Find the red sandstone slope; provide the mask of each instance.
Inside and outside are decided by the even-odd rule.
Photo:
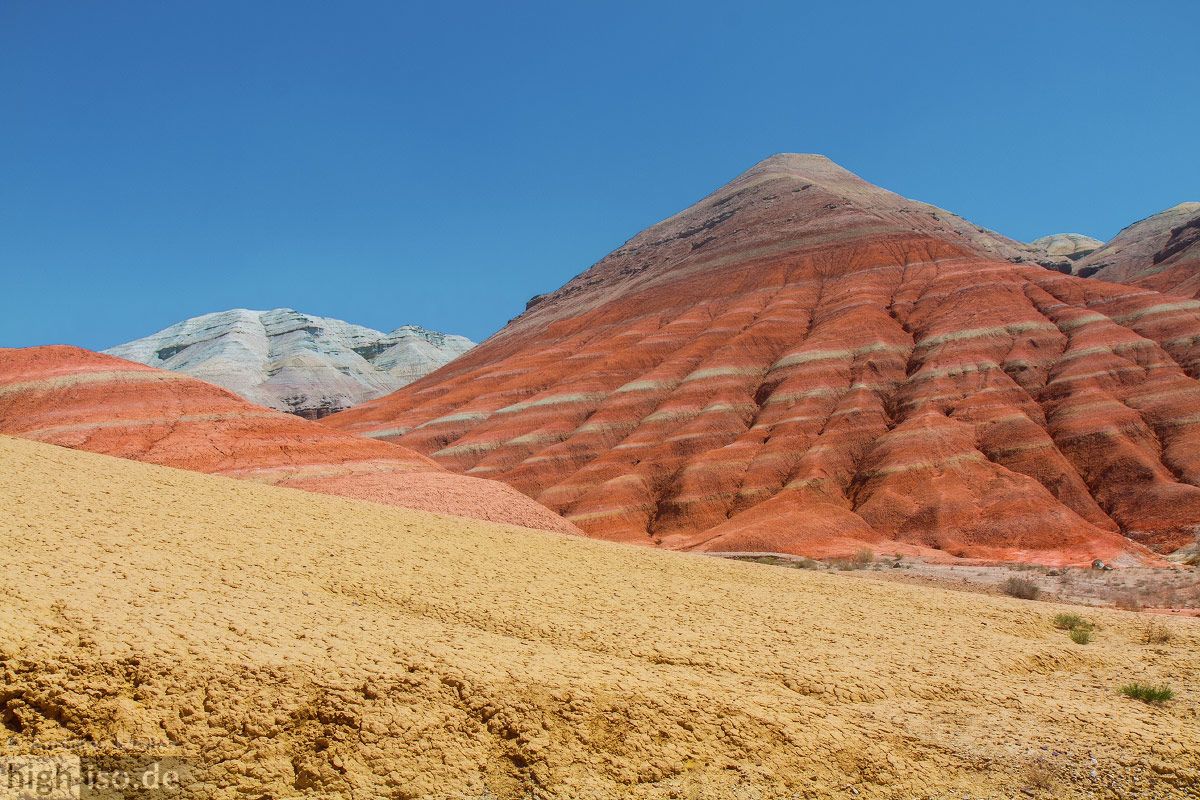
[[[252,405],[223,389],[177,373],[163,371],[77,348],[56,346],[21,349],[0,349],[0,433],[141,461],[438,512],[573,533],[575,527],[500,482],[472,479],[446,472],[429,459],[403,447],[340,433],[290,415]]]
[[[1195,297],[1200,296],[1200,203],[1191,202],[1180,204],[1127,227],[1111,241],[1078,261],[1074,267],[1075,274],[1121,283],[1126,283],[1169,293]]]
[[[878,551],[1057,562],[1146,557],[1140,542],[1166,553],[1194,542],[1200,519],[1200,304],[1003,260],[1021,256],[1007,241],[960,219],[878,189],[818,156],[778,156],[767,160],[698,204],[640,234],[454,363],[396,393],[330,417],[326,424],[406,444],[463,473],[501,478],[572,520],[592,536],[682,548],[830,555],[869,545]]]

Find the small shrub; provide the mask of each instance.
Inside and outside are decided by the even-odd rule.
[[[1054,617],[1053,623],[1055,627],[1061,630],[1070,631],[1078,629],[1085,629],[1090,630],[1094,627],[1077,613],[1060,613]]]
[[[1010,596],[1021,599],[1036,600],[1040,594],[1040,588],[1034,583],[1028,580],[1014,576],[1007,579],[1001,587],[1003,592]]]
[[[1157,686],[1135,682],[1121,686],[1120,692],[1127,697],[1149,704],[1161,704],[1174,698],[1174,691],[1166,685]]]
[[[1077,644],[1085,645],[1091,642],[1091,629],[1080,627],[1071,629],[1069,633],[1071,640]]]
[[[1167,644],[1172,640],[1174,635],[1172,631],[1164,625],[1157,623],[1149,623],[1146,628],[1143,634],[1143,644]]]
[[[1045,759],[1039,758],[1027,764],[1025,770],[1025,780],[1029,787],[1042,790],[1051,790],[1054,786],[1057,772],[1052,764]]]
[[[862,548],[849,557],[833,559],[830,564],[839,570],[844,571],[858,570],[866,568],[872,564],[875,560],[875,555],[873,551],[867,548]]]
[[[799,569],[815,569],[819,567],[819,563],[812,559],[806,557],[802,557],[792,561],[792,567]]]
[[[1138,612],[1142,610],[1143,607],[1138,597],[1132,592],[1127,591],[1117,594],[1114,600],[1115,607],[1119,609]]]

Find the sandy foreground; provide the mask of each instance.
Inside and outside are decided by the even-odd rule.
[[[4,675],[0,698],[9,758],[61,748],[84,753],[102,765],[135,758],[168,758],[185,766],[183,797],[264,798],[299,796],[386,798],[1194,797],[1200,794],[1200,624],[1184,619],[1153,620],[1175,634],[1167,644],[1144,644],[1145,614],[1084,609],[1096,628],[1092,644],[1076,645],[1050,623],[1056,613],[1074,608],[635,548],[207,476],[0,436],[0,541],[5,549],[0,646]],[[1176,699],[1155,707],[1123,697],[1117,688],[1132,680],[1170,684]]]

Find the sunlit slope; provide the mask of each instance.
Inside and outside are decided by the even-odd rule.
[[[323,420],[327,426],[405,445],[462,474],[505,481],[598,538],[686,550],[779,552],[819,558],[849,556],[863,547],[942,561],[969,559],[1084,566],[1098,558],[1124,567],[1197,546],[1200,508],[1200,302],[1068,275],[1036,265],[1025,248],[946,212],[877,188],[819,155],[782,154],[767,159],[691,207],[643,231],[556,291],[541,298],[492,338],[421,381]]]
[[[0,436],[0,543],[6,552],[0,644],[4,664],[3,717],[12,748],[61,738],[153,742],[197,765],[192,794],[197,797],[525,797],[710,797],[879,797],[1011,797],[1030,784],[1029,764],[1044,758],[1055,785],[1040,796],[1077,797],[1114,782],[1129,788],[1126,797],[1184,797],[1200,777],[1199,636],[1196,627],[1170,619],[1176,637],[1167,645],[1142,645],[1142,616],[1089,610],[1098,626],[1093,644],[1076,646],[1050,624],[1057,607],[654,551],[247,483]],[[1179,696],[1161,709],[1123,698],[1116,689],[1132,679],[1170,682]]]
[[[70,346],[46,346],[27,348],[0,348],[0,433],[113,456],[410,508],[564,532],[578,532],[572,524],[515,490],[500,483],[454,475],[418,453],[399,446],[338,433],[298,417],[257,406],[220,387],[185,375]]]

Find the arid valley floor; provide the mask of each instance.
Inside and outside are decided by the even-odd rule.
[[[1200,1],[1032,3],[259,2],[0,2],[0,783],[0,800],[1200,800],[1200,162],[1194,142]]]
[[[817,798],[1195,797],[1200,775],[1200,627],[1191,619],[1162,619],[1170,640],[1145,644],[1147,615],[1084,608],[1095,632],[1090,644],[1074,644],[1052,619],[1070,607],[651,550],[260,485],[0,436],[0,536],[7,552],[0,633],[7,749],[86,740],[101,761],[132,749],[180,758],[192,768],[184,797],[228,798],[318,795],[330,797]],[[1120,686],[1135,681],[1170,684],[1176,699],[1153,706],[1122,696]]]

